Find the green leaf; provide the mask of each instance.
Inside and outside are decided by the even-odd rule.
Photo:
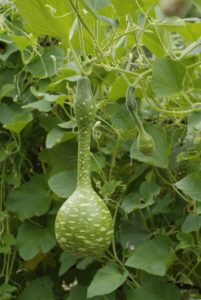
[[[27,47],[32,46],[36,46],[36,40],[33,36],[32,34],[26,35],[28,36],[23,35],[21,36],[13,34],[12,35],[12,39],[15,44],[16,44],[17,48],[21,51],[25,50]]]
[[[182,91],[183,87],[183,82],[185,75],[186,70],[185,68],[180,62],[172,60],[168,58],[163,58],[165,59],[159,58],[161,59],[156,59],[153,64],[153,68],[151,85],[154,92],[157,96],[170,96]]]
[[[66,299],[67,300],[84,300],[88,299],[87,296],[87,286],[77,285],[70,290],[69,295]],[[99,296],[90,298],[90,300],[114,300],[116,299],[114,294],[109,294],[111,295],[103,296]]]
[[[133,214],[129,215],[127,220],[120,224],[119,236],[120,242],[123,248],[125,249],[129,249],[133,250],[134,248],[139,246],[143,244],[148,240],[150,239],[151,235],[150,231],[146,228],[145,227],[141,220],[141,217],[137,214]]]
[[[37,55],[26,67],[26,70],[31,73],[34,77],[41,78],[46,77],[50,77],[57,74],[58,69],[63,66],[64,52],[61,48],[54,46],[50,46],[52,47],[47,47],[43,49],[43,54],[40,56]]]
[[[15,116],[13,120],[11,120],[13,121],[8,123],[3,126],[4,128],[16,133],[19,134],[29,122],[33,120],[33,118],[32,114],[26,113],[28,114],[23,114]]]
[[[8,84],[13,84],[14,80],[14,74],[13,70],[6,68],[2,71],[4,72],[0,72],[0,85],[2,86]]]
[[[187,233],[196,231],[198,232],[201,227],[201,216],[192,214],[188,215],[184,221],[184,223],[182,225],[182,231]]]
[[[121,183],[121,181],[118,181],[113,180],[109,181],[105,182],[106,183],[102,186],[101,191],[104,197],[107,195],[110,195],[114,193],[116,189]]]
[[[17,236],[17,247],[19,251],[20,256],[25,260],[29,260],[36,256],[39,252],[46,253],[49,251],[55,246],[56,242],[55,238],[52,233],[48,228],[45,228],[25,221],[19,228]]]
[[[128,84],[125,80],[123,76],[119,76],[114,83],[111,88],[110,92],[108,94],[108,99],[111,100],[115,101],[123,97],[124,98],[126,94],[126,89],[127,91]]]
[[[105,16],[100,15],[96,15],[97,19],[110,25],[114,27],[118,27],[119,24],[118,20],[113,19]]]
[[[195,112],[191,114],[188,118],[188,131],[189,135],[191,133],[192,135],[193,130],[196,129],[201,131],[201,112]]]
[[[53,294],[53,283],[49,277],[42,277],[38,278],[33,281],[32,280],[24,290],[20,296],[18,300],[38,300],[42,299],[55,300],[55,298]]]
[[[132,158],[150,165],[162,168],[167,168],[168,166],[171,149],[170,141],[168,140],[167,133],[161,128],[157,127],[153,125],[148,125],[150,126],[145,126],[146,130],[152,137],[155,145],[153,153],[151,156],[147,156],[138,151],[137,144],[137,140],[134,140],[133,144],[131,145],[130,154],[131,158]]]
[[[124,198],[122,203],[122,207],[125,211],[125,212],[129,214],[130,213],[136,210],[141,209],[142,209],[151,205],[154,203],[153,198],[145,199],[138,194],[134,193],[130,193]]]
[[[79,285],[70,290],[70,292],[68,298],[65,300],[86,300],[87,292],[87,288],[83,286]]]
[[[5,124],[10,121],[13,117],[15,113],[13,109],[8,105],[4,103],[0,103],[0,123]]]
[[[76,171],[74,170],[67,170],[69,171],[64,171],[54,175],[48,180],[48,184],[51,190],[58,196],[62,198],[67,198],[72,194],[76,187]]]
[[[28,1],[24,2],[24,0],[13,0],[17,8],[24,19],[28,25],[31,31],[37,36],[45,35],[49,35],[55,37],[59,37],[65,40],[73,23],[73,16],[69,8],[67,1],[62,0],[58,1],[54,0],[36,0]]]
[[[56,145],[56,146],[51,149],[44,149],[40,154],[40,159],[42,162],[47,164],[51,169],[51,173],[54,174],[58,173],[65,170],[76,168],[77,150],[77,144],[76,144],[74,139],[61,144]]]
[[[63,252],[60,257],[60,261],[59,276],[61,276],[67,272],[71,267],[75,265],[78,259],[79,258],[75,257],[71,254],[67,252]]]
[[[110,18],[110,10],[108,10],[108,6],[111,6],[111,4],[110,0],[98,0],[100,1],[92,0],[81,0],[81,1],[85,8],[91,12],[94,18],[95,18],[112,26],[117,27],[119,23],[118,22],[117,20]],[[109,16],[98,14],[98,13],[101,9],[101,13],[107,13],[107,15],[109,14]]]
[[[178,250],[179,249],[184,249],[192,247],[194,244],[194,239],[192,234],[185,232],[179,232],[176,237],[177,237],[178,241],[180,242],[176,249]]]
[[[18,215],[20,220],[23,220],[34,216],[38,216],[42,215],[46,213],[50,207],[51,201],[47,187],[46,182],[43,176],[35,176],[27,183],[23,184],[18,188],[10,192],[7,199],[6,204],[7,208]]]
[[[174,259],[174,254],[171,248],[171,243],[168,237],[164,236],[159,236],[147,242],[137,248],[136,249],[130,258],[127,260],[126,265],[127,266],[145,271],[148,273],[160,276],[165,276],[166,272],[172,263]]]
[[[131,193],[125,196],[122,203],[122,208],[127,212],[125,213],[130,213],[135,210],[140,209],[142,209],[151,205],[154,203],[154,197],[158,195],[160,192],[160,186],[153,182],[146,182],[146,181],[142,183],[140,187],[140,192],[139,194],[133,193]]]
[[[13,285],[9,284],[1,284],[0,287],[0,299],[3,300],[9,300],[14,299],[13,297],[13,293],[17,291],[17,287]]]
[[[125,16],[126,14],[131,12],[137,9],[138,7],[135,1],[125,1],[123,6],[121,0],[112,0],[112,2],[116,11],[119,16]],[[141,2],[140,0],[139,3]]]
[[[151,283],[147,285],[142,283],[142,287],[135,289],[127,289],[125,292],[126,296],[126,300],[148,300],[146,299],[153,300],[162,300],[160,299],[167,300],[181,300],[181,297],[179,289],[173,284],[159,279],[151,280],[149,276],[145,279]]]
[[[115,265],[112,264],[108,264],[102,268],[98,270],[88,288],[87,295],[88,299],[89,298],[96,296],[108,294],[114,291],[122,285],[125,281],[127,277],[127,272],[124,272],[122,275]]]
[[[76,268],[77,269],[81,270],[85,270],[89,265],[93,263],[94,259],[95,258],[87,257],[83,259],[77,263]]]
[[[6,62],[11,55],[12,54],[16,52],[17,50],[16,46],[14,44],[10,43],[6,44],[6,50],[4,54],[1,54],[0,52],[0,61],[2,61]]]
[[[108,104],[106,108],[106,113],[110,115],[109,116],[111,119],[112,124],[115,128],[120,129],[127,130],[132,129],[133,132],[133,122],[132,118],[128,112],[126,107],[125,104],[121,105],[117,103],[110,103],[112,104]]]
[[[177,188],[181,190],[193,200],[195,200],[201,202],[201,171],[197,171],[188,175],[179,181],[175,184]]]
[[[170,43],[169,35],[168,32],[159,26],[157,28],[155,24],[152,26],[151,26],[149,30],[144,32],[142,39],[143,44],[150,50],[150,52],[155,54],[157,58],[158,57],[163,57],[167,55],[165,48],[169,49],[168,48]]]
[[[48,112],[52,110],[51,105],[51,103],[45,100],[38,100],[40,101],[36,101],[23,106],[22,108],[29,108],[36,109],[42,112]]]
[[[148,200],[153,199],[153,197],[157,196],[160,192],[160,186],[154,182],[152,182],[144,181],[140,186],[140,192],[141,196]]]
[[[170,209],[170,204],[174,202],[174,199],[170,193],[168,193],[163,197],[159,197],[159,198],[155,206],[153,207],[152,212],[154,214],[167,213]]]
[[[11,97],[14,90],[14,85],[12,84],[6,84],[2,86],[1,89],[0,100],[1,100],[5,97]]]
[[[88,8],[94,12],[96,12],[103,8],[108,6],[111,5],[110,1],[108,0],[98,0],[100,1],[94,0],[79,0],[84,4],[88,7]]]
[[[2,103],[0,105],[0,123],[4,124],[3,127],[9,130],[18,134],[23,130],[25,126],[33,120],[33,117],[31,113],[24,111],[23,111],[18,108],[18,110],[14,107],[11,105],[9,106],[8,104]]]
[[[201,10],[201,5],[200,0],[193,0],[194,4]]]
[[[13,253],[12,252],[11,248],[16,244],[16,241],[13,235],[11,234],[5,234],[5,232],[3,236],[2,234],[1,243],[2,245],[0,249],[0,253],[9,254]]]
[[[69,140],[75,137],[76,137],[76,133],[69,131],[64,130],[58,127],[54,127],[48,134],[46,138],[46,148],[49,149],[53,148],[55,145]]]
[[[9,153],[5,150],[0,150],[0,162],[4,161],[9,155]]]

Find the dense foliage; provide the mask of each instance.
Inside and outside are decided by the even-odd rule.
[[[201,24],[200,17],[201,11],[200,0],[194,0],[181,19],[174,11],[168,18],[156,0],[79,0],[16,0],[0,2],[0,30],[0,177],[0,299],[37,300],[68,300],[134,300],[196,300],[201,299],[201,150]],[[104,200],[111,212],[115,227],[113,243],[100,259],[78,257],[63,251],[57,244],[54,232],[55,217],[62,204],[75,190],[77,167],[77,124],[73,108],[76,82],[82,75],[89,76],[97,106],[96,121],[92,129],[91,160],[92,184],[94,189]],[[126,93],[130,85],[134,86],[134,95],[137,105],[137,111],[142,127],[154,143],[153,151],[147,155],[138,150],[138,129],[126,105]]]

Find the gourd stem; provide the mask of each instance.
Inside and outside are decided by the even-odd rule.
[[[79,129],[78,138],[78,167],[77,182],[77,186],[80,187],[84,186],[85,187],[91,185],[90,172],[90,141],[91,129],[89,128],[77,128]]]
[[[143,125],[137,113],[133,111],[131,113],[134,120],[139,133],[142,134],[145,132]]]

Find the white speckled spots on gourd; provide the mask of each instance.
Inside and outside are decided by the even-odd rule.
[[[55,224],[56,232],[56,236],[62,248],[71,251],[72,246],[74,247],[73,250],[74,253],[80,255],[90,255],[94,256],[99,255],[110,245],[113,232],[113,228],[112,219],[110,213],[103,200],[94,192],[92,188],[86,187],[88,188],[78,188],[62,206],[57,216],[56,225]],[[76,211],[73,207],[79,207],[81,211]],[[86,205],[83,206],[83,202],[84,200]],[[64,242],[63,238],[67,238]],[[65,218],[65,224],[63,221]]]
[[[63,203],[57,215],[55,225],[55,232],[57,240],[62,248],[71,252],[76,255],[83,256],[100,256],[107,248],[111,242],[113,234],[113,223],[111,215],[104,201],[96,194],[91,185],[90,176],[90,142],[91,128],[93,124],[96,110],[95,102],[91,90],[88,78],[84,77],[78,80],[75,106],[75,110],[78,126],[78,166],[77,187],[73,194]]]

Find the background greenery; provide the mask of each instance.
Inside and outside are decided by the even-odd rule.
[[[0,245],[0,299],[39,300],[83,300],[87,299],[98,300],[158,300],[201,299],[201,166],[200,162],[201,152],[201,43],[200,0],[195,0],[191,12],[183,19],[176,17],[166,18],[158,5],[158,1],[142,0],[116,0],[82,0],[78,1],[34,0],[30,1],[16,0],[11,3],[1,2],[0,29],[0,142]],[[58,248],[54,235],[54,222],[56,213],[63,202],[75,190],[76,180],[77,146],[76,120],[74,116],[73,105],[76,81],[82,74],[87,74],[90,78],[98,109],[92,136],[91,159],[92,181],[94,188],[105,200],[114,216],[115,234],[112,245],[100,260],[74,257]],[[130,83],[135,84],[135,92],[140,116],[146,130],[154,139],[155,149],[151,158],[139,153],[136,145],[137,131],[125,105],[126,90]]]

